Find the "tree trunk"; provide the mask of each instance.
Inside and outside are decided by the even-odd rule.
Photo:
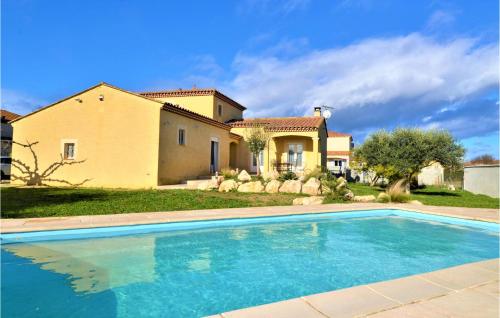
[[[370,183],[370,186],[374,187],[379,178],[379,176],[375,176]]]
[[[256,169],[257,173],[257,176],[260,176],[260,157],[258,153],[256,156],[256,161],[257,165]]]

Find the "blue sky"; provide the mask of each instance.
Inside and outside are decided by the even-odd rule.
[[[498,0],[436,0],[403,1],[399,0],[340,0],[336,1],[290,0],[194,1],[18,1],[2,1],[2,84],[2,107],[23,114],[102,81],[133,91],[199,86],[216,87],[249,107],[246,116],[285,116],[311,114],[313,106],[324,104],[335,107],[333,116],[328,122],[330,129],[353,133],[358,143],[372,131],[403,126],[449,129],[468,149],[467,158],[484,153],[498,154],[498,69]]]

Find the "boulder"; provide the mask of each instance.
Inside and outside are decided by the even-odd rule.
[[[227,192],[238,189],[238,185],[236,181],[232,180],[226,180],[222,182],[219,187],[219,192]]]
[[[348,191],[344,194],[343,198],[344,196],[344,199],[351,201],[354,199],[354,193],[350,190],[346,190]]]
[[[280,175],[278,171],[274,170],[271,171],[263,173],[263,179],[266,180],[276,180],[278,179]]]
[[[417,200],[412,200],[407,203],[418,205],[423,205],[423,203]]]
[[[308,197],[305,197],[297,198],[293,200],[293,205],[315,205],[322,204],[323,202],[324,197],[320,196],[312,196]]]
[[[283,184],[279,189],[279,192],[282,193],[299,193],[301,192],[302,184],[299,180],[285,180]]]
[[[447,189],[451,191],[455,191],[456,189],[454,185],[450,184],[451,185],[448,185]]]
[[[210,190],[217,189],[218,187],[218,183],[216,179],[214,179],[205,181],[199,183],[197,187],[198,190]]]
[[[382,203],[387,203],[391,201],[390,197],[387,193],[383,192],[382,192],[377,196],[377,200],[375,201]]]
[[[239,179],[237,180],[244,181],[250,181],[251,179],[251,177],[246,170],[242,170],[239,174],[237,178]]]
[[[264,190],[264,186],[262,185],[261,181],[257,181],[253,182],[249,182],[241,184],[238,188],[238,192],[249,192],[256,193],[261,192]]]
[[[281,182],[277,180],[272,180],[266,185],[265,190],[268,193],[278,193],[279,191],[280,185],[281,187]]]
[[[216,181],[218,185],[219,184],[220,185],[224,180],[224,176],[218,175],[214,176],[212,176],[212,180]]]
[[[372,202],[376,200],[375,196],[373,195],[366,195],[362,196],[354,196],[353,201],[358,202]]]
[[[313,177],[312,176],[302,187],[302,192],[313,196],[320,194],[320,190],[321,184],[319,180]]]

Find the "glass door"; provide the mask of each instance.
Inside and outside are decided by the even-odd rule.
[[[297,144],[288,144],[288,162],[291,166],[292,171],[298,171],[303,170],[303,145],[299,143]]]

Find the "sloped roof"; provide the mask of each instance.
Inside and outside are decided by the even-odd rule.
[[[243,111],[247,108],[237,102],[226,95],[217,90],[213,88],[204,88],[206,89],[198,88],[193,88],[191,89],[164,90],[159,91],[143,92],[139,93],[140,95],[145,96],[152,98],[174,97],[195,96],[208,96],[210,95],[215,96],[225,101],[234,107]]]
[[[267,130],[272,131],[314,131],[318,130],[321,125],[324,121],[324,117],[312,116],[310,117],[293,117],[271,118],[256,118],[237,120],[229,122],[228,123],[231,127],[236,128],[245,128],[259,126],[264,126]]]
[[[18,118],[22,116],[15,113],[13,113],[4,109],[0,109],[0,113],[1,121],[4,122],[9,122]]]
[[[349,137],[353,136],[351,134],[338,132],[332,131],[328,131],[328,137]]]

